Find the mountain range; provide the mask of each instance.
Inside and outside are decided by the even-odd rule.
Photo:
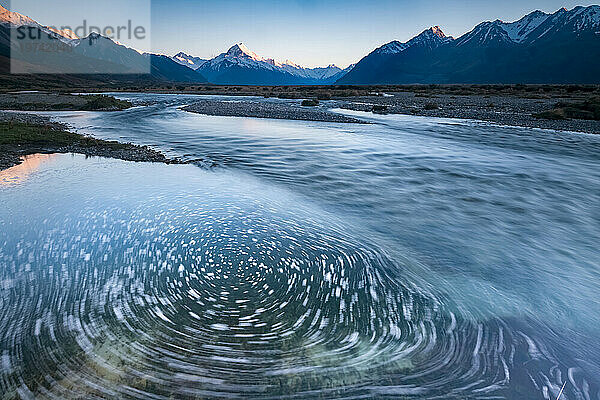
[[[318,68],[306,68],[287,60],[282,62],[263,57],[251,51],[242,43],[237,44],[212,59],[204,59],[181,52],[171,57],[159,54],[142,53],[95,33],[80,39],[72,31],[61,31],[38,23],[30,18],[0,7],[0,64],[5,65],[9,59],[23,72],[31,72],[98,75],[110,80],[129,79],[134,76],[139,80],[237,85],[396,84],[424,83],[600,83],[600,6],[594,5],[587,7],[576,7],[571,10],[561,9],[551,14],[535,11],[514,22],[488,21],[480,23],[470,31],[457,38],[446,36],[440,27],[434,26],[405,42],[392,41],[375,49],[356,64],[343,69],[334,65]],[[60,41],[69,51],[47,53],[41,60],[11,47],[11,35],[22,26],[32,27],[45,34],[48,41]]]
[[[262,57],[248,49],[243,43],[237,43],[227,51],[210,60],[200,61],[195,58],[187,58],[188,62],[192,62],[200,66],[196,69],[212,83],[219,84],[242,85],[246,84],[257,85],[297,85],[328,84],[333,83],[344,75],[350,69],[344,70],[334,65],[318,68],[306,68],[287,60],[282,62]],[[174,57],[181,57],[182,52]]]
[[[207,79],[194,70],[179,64],[167,56],[154,54],[143,54],[134,49],[125,46],[97,33],[92,33],[84,38],[78,38],[72,31],[63,31],[43,25],[25,16],[8,10],[0,6],[0,58],[3,72],[11,71],[20,73],[35,74],[85,75],[87,80],[138,81],[163,81],[197,83],[206,83]],[[15,40],[23,31],[34,36],[33,40],[26,39],[15,44]],[[33,45],[40,51],[32,51],[26,45]]]
[[[340,84],[345,84],[476,83],[600,83],[600,6],[594,5],[587,7],[576,7],[571,10],[561,9],[551,14],[535,11],[514,22],[489,21],[478,24],[473,30],[457,38],[446,37],[439,27],[430,28],[405,43],[394,41],[377,48],[358,62],[352,70],[336,82]]]
[[[205,76],[212,83],[219,84],[242,85],[302,85],[329,84],[333,83],[347,73],[353,66],[343,69],[331,64],[326,67],[308,68],[296,64],[289,60],[281,62],[260,56],[247,48],[243,43],[237,43],[225,52],[212,59],[204,59],[181,52],[171,57],[175,62],[193,69]]]
[[[204,64],[208,59],[203,59],[199,57],[195,57],[187,54],[183,52],[179,52],[179,53],[171,57],[174,61],[180,64],[190,68],[196,70]]]

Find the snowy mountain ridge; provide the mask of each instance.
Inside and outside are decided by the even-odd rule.
[[[396,40],[388,43],[374,50],[373,53],[378,54],[397,54],[413,47],[419,47],[434,48],[444,44],[452,42],[454,38],[450,36],[446,36],[439,26],[434,26],[425,30],[416,36],[404,43]]]
[[[564,30],[575,33],[600,29],[600,5],[593,5],[588,7],[578,6],[570,10],[562,8],[551,14],[537,10],[513,22],[504,22],[500,20],[483,22],[457,40],[456,45],[470,44],[476,43],[483,45],[490,43],[531,43],[551,33],[555,33]]]
[[[77,35],[72,31],[67,29],[65,30],[60,30],[54,27],[44,26],[27,16],[14,12],[8,10],[0,5],[0,24],[16,27],[27,26],[36,27],[47,34],[56,38],[69,45],[74,45],[74,40],[79,39]]]
[[[578,6],[571,9],[562,8],[550,14],[539,10],[534,11],[513,22],[505,22],[500,19],[478,23],[473,29],[454,40],[443,35],[439,29],[431,28],[405,43],[394,41],[379,47],[360,60],[353,69],[335,83],[342,84],[380,84],[451,83],[597,83],[600,79],[597,69],[600,62],[600,5]]]
[[[174,61],[180,64],[188,67],[195,70],[202,66],[208,60],[197,57],[192,56],[187,54],[183,52],[179,52],[179,53],[171,57]]]
[[[325,83],[325,81],[339,78],[344,71],[332,63],[326,67],[309,68],[301,66],[289,60],[282,61],[278,61],[272,58],[265,58],[250,50],[247,46],[242,43],[237,43],[230,48],[225,52],[204,63],[199,69],[201,73],[211,79],[223,74],[227,70],[233,68],[240,68],[246,71],[256,71],[263,74],[268,73],[279,74],[281,79],[292,82],[295,80],[310,83]],[[287,79],[282,77],[287,75]]]
[[[500,22],[503,29],[507,32],[508,36],[513,42],[520,43],[525,40],[529,34],[545,21],[547,20],[550,15],[538,10],[525,16],[519,20],[509,23]]]
[[[11,24],[15,26],[38,26],[37,22],[30,18],[21,14],[7,10],[7,9],[0,5],[0,23],[7,24]]]

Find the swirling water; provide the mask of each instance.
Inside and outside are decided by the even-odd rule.
[[[181,112],[177,106],[193,101],[191,96],[131,94],[131,98],[152,101],[151,105],[116,113],[55,112],[57,118],[96,136],[153,145],[170,154],[201,162],[185,166],[136,163],[71,155],[35,158],[0,175],[0,391],[5,397],[188,398],[463,398],[555,399],[564,383],[563,399],[600,399],[600,255],[600,140],[597,136],[503,127],[462,121],[353,113],[374,123],[361,125],[203,116]]]

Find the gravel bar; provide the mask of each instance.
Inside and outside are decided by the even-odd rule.
[[[224,116],[247,117],[278,119],[298,120],[327,122],[368,124],[368,122],[359,119],[330,112],[324,106],[310,107],[301,106],[300,103],[265,101],[231,101],[209,100],[200,100],[182,108],[182,110],[195,113],[216,116]]]
[[[340,101],[339,106],[341,108],[358,111],[372,111],[374,105],[387,107],[384,113],[393,114],[404,114],[447,118],[470,119],[492,122],[503,125],[589,133],[600,134],[600,121],[572,119],[564,120],[552,120],[536,118],[533,114],[552,109],[559,99],[555,98],[527,98],[514,96],[474,95],[451,95],[445,94],[425,95],[408,92],[397,92],[385,97],[381,96],[373,96],[355,97],[350,100]],[[573,99],[560,99],[560,101],[576,101]]]

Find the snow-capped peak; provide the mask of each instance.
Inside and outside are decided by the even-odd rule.
[[[72,45],[79,39],[75,33],[69,29],[65,29],[61,30],[50,26],[43,26],[34,20],[19,13],[10,11],[0,5],[0,24],[6,24],[14,27],[27,26],[36,27],[50,36],[58,39],[67,44]]]
[[[180,52],[175,55],[172,57],[179,59],[183,61],[188,58],[190,57],[192,57],[187,54],[183,52]]]
[[[501,21],[498,21],[513,42],[520,43],[526,39],[530,33],[547,20],[550,15],[538,10],[537,10],[520,19],[520,20],[509,23],[505,23]]]
[[[421,46],[430,48],[439,46],[439,45],[453,41],[454,39],[445,35],[439,26],[433,26],[404,43],[396,40],[388,43],[375,50],[374,53],[379,54],[396,54],[406,50],[407,49],[414,46]]]
[[[186,66],[195,70],[204,64],[207,60],[203,59],[199,57],[195,57],[185,53],[186,52],[180,52],[170,58],[180,64]]]
[[[272,58],[265,58],[255,53],[249,49],[242,43],[237,43],[223,53],[203,64],[199,70],[203,75],[209,79],[218,79],[219,75],[233,65],[246,69],[266,71],[273,73],[281,74],[281,79],[293,81],[294,79],[299,82],[314,83],[324,82],[328,80],[334,80],[343,70],[332,64],[326,67],[308,68],[299,65],[288,59],[284,61],[279,61]]]
[[[570,21],[575,21],[575,27],[577,30],[581,30],[589,28],[593,28],[596,29],[600,27],[600,5],[590,5],[592,6],[585,7],[579,6],[574,8],[570,16]]]
[[[227,51],[226,56],[233,57],[240,57],[249,58],[255,61],[266,61],[258,55],[247,48],[244,44],[240,42],[240,43],[234,45]]]
[[[429,28],[422,32],[418,35],[410,40],[406,43],[409,48],[415,45],[431,43],[432,44],[437,45],[453,40],[453,37],[447,37],[439,27],[440,26],[435,26]]]
[[[445,38],[446,36],[439,26],[433,26],[435,27],[431,27],[428,31],[429,31],[433,34],[441,38]]]
[[[461,37],[458,41],[458,45],[469,43],[488,44],[493,42],[502,43],[530,43],[556,32],[567,31],[578,33],[585,30],[595,31],[600,28],[600,6],[594,5],[586,7],[579,6],[569,10],[563,7],[551,15],[538,10],[531,13],[516,21],[507,23],[500,20],[484,22],[478,25],[470,32]]]
[[[399,41],[395,40],[384,45],[375,50],[374,53],[379,54],[394,54],[399,53],[406,49],[407,45],[406,44]]]
[[[0,23],[9,24],[16,26],[31,25],[38,25],[34,20],[28,17],[23,15],[16,12],[12,12],[0,5]]]

